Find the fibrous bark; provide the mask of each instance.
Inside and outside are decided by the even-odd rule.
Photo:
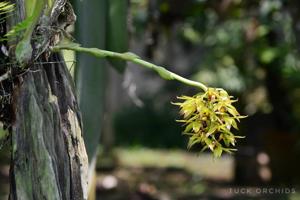
[[[74,95],[74,90],[72,80],[66,67],[62,61],[61,56],[55,54],[50,57],[52,64],[38,64],[30,71],[23,76],[23,80],[18,89],[19,90],[15,97],[15,122],[13,126],[12,141],[13,147],[11,177],[12,182],[11,193],[11,199],[34,199],[38,200],[43,199],[72,199],[77,200],[86,199],[87,177],[87,158],[85,148],[82,137],[80,118],[76,99]]]
[[[12,148],[11,165],[11,184],[10,199],[17,200],[39,200],[43,199],[52,200],[78,200],[87,199],[87,181],[88,161],[83,139],[82,134],[82,128],[80,115],[72,79],[62,57],[59,53],[52,53],[48,50],[50,45],[57,41],[58,30],[65,28],[74,18],[70,4],[65,0],[53,0],[54,4],[51,15],[47,16],[43,13],[35,31],[34,36],[38,36],[39,40],[32,40],[33,53],[32,59],[24,69],[19,69],[17,64],[13,64],[11,68],[13,72],[10,81],[13,86],[11,105],[13,114],[11,120],[11,144]],[[24,18],[24,0],[16,0],[16,18],[11,20],[6,24],[10,27]],[[11,58],[9,62],[14,62]]]

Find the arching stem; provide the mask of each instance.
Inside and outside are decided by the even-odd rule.
[[[138,56],[132,53],[119,53],[100,49],[94,48],[89,48],[81,47],[79,44],[75,43],[67,42],[69,43],[60,44],[55,46],[50,49],[53,51],[68,50],[72,50],[77,52],[81,52],[90,54],[96,57],[103,58],[110,58],[119,59],[131,62],[139,65],[143,67],[151,69],[155,71],[159,74],[160,77],[167,80],[176,80],[190,86],[196,87],[201,89],[204,91],[208,90],[207,89],[207,85],[206,87],[203,83],[187,79],[175,73],[168,70],[163,67],[153,64],[142,59]]]

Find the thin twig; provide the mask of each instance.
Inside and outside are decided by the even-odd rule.
[[[52,61],[48,62],[49,61],[41,62],[36,62],[32,63],[33,65],[37,65],[52,64],[56,64],[65,63],[69,63],[71,62],[76,63],[76,62],[75,60],[71,60],[69,61],[54,61],[50,62]],[[17,62],[14,62],[10,63],[6,63],[0,64],[0,66],[8,66],[19,65],[19,63]]]

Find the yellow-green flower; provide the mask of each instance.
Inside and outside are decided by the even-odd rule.
[[[235,135],[231,132],[231,128],[238,129],[237,123],[240,119],[246,117],[240,115],[236,109],[232,104],[237,101],[224,90],[220,88],[208,88],[205,93],[200,93],[192,97],[186,96],[177,97],[184,102],[174,103],[180,107],[180,114],[183,115],[183,120],[178,120],[179,122],[183,122],[185,126],[184,134],[189,135],[188,149],[189,148],[196,144],[201,144],[204,148],[201,150],[209,149],[213,152],[215,157],[220,157],[223,151],[230,153],[236,149],[232,148],[236,143],[236,138],[243,138]]]

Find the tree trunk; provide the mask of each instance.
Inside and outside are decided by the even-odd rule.
[[[52,35],[51,28],[57,26],[62,23],[62,14],[69,14],[64,12],[69,9],[63,7],[67,5],[65,0],[56,0],[48,23],[47,31],[38,33],[42,40],[39,46],[33,43],[33,47],[38,57],[30,62],[35,64],[32,64],[22,73],[16,77],[18,83],[14,87],[12,104],[13,106],[14,118],[12,124],[12,131],[11,184],[10,199],[19,200],[39,200],[43,199],[56,200],[78,200],[87,199],[87,182],[88,160],[82,136],[82,128],[80,115],[72,79],[61,55],[57,53],[53,54],[47,51],[49,45],[52,41],[55,35]],[[18,13],[25,13],[22,9],[24,6],[22,0],[18,0],[16,8]]]
[[[66,67],[60,55],[55,54],[51,56],[50,61],[59,63],[36,65],[32,71],[23,76],[23,81],[18,89],[18,93],[15,97],[15,108],[16,120],[13,126],[12,140],[13,146],[11,173],[11,195],[12,199],[47,199],[51,200],[56,199],[73,199],[75,200],[86,199],[87,177],[87,158],[85,148],[82,137],[80,117],[74,91],[72,80]]]

